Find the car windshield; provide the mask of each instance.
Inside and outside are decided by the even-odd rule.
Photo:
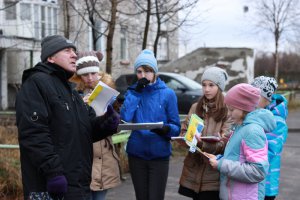
[[[202,89],[202,86],[197,82],[182,75],[180,75],[176,74],[175,76],[174,74],[174,78],[176,75],[176,79],[181,82],[187,85],[189,85],[187,86],[194,90]]]

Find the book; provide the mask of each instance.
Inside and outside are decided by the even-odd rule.
[[[123,130],[148,130],[158,128],[162,128],[163,126],[163,122],[146,123],[131,123],[125,122],[127,123],[120,123],[118,126],[118,131]]]
[[[192,114],[190,118],[189,124],[187,130],[187,131],[184,138],[186,142],[190,147],[189,151],[194,153],[196,151],[197,145],[197,140],[195,136],[197,135],[199,138],[201,135],[202,131],[204,127],[203,119],[202,119],[198,116],[196,114]]]
[[[116,99],[116,98],[119,94],[119,92],[100,81],[99,82],[94,89],[88,99],[88,105],[89,105],[94,108],[95,111],[97,116],[101,116],[102,115],[106,112],[107,108],[107,106],[112,104]]]

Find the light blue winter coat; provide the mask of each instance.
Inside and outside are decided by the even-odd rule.
[[[121,117],[124,121],[137,123],[162,122],[166,125],[170,126],[170,130],[167,135],[161,136],[148,130],[138,130],[132,131],[128,141],[126,150],[129,155],[141,158],[142,159],[148,160],[169,158],[171,154],[171,150],[170,137],[179,135],[180,131],[180,122],[177,104],[177,98],[174,91],[166,86],[166,84],[159,78],[157,78],[156,83],[146,86],[141,93],[134,91],[136,83],[128,89],[125,95],[125,100],[121,109]]]
[[[271,103],[265,108],[272,112],[275,118],[276,122],[276,129],[270,132],[267,132],[268,148],[268,157],[270,166],[269,169],[268,174],[266,178],[266,187],[265,196],[277,196],[279,192],[279,182],[280,174],[281,156],[282,150],[288,134],[288,128],[286,123],[286,119],[288,114],[287,104],[288,104],[287,100],[281,95],[277,94],[273,94]]]
[[[267,155],[267,141],[264,129],[271,132],[276,126],[275,120],[273,114],[269,111],[265,109],[258,109],[247,114],[242,124],[235,127],[225,149],[224,156],[218,163],[218,169],[221,173],[220,180],[220,198],[223,200],[263,200],[264,196],[265,184],[264,180],[266,176],[269,167]]]

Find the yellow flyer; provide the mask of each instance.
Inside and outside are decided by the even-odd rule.
[[[190,118],[190,119],[187,131],[185,135],[185,140],[191,143],[192,143],[193,139],[196,134],[199,136],[201,136],[201,132],[202,132],[204,126],[203,121],[203,119],[202,119],[195,114],[192,114]]]
[[[190,147],[189,151],[193,153],[197,150],[197,140],[195,136],[196,135],[198,135],[200,138],[204,125],[203,120],[195,114],[192,114],[190,118],[189,125],[185,136],[185,140],[186,142]]]
[[[95,111],[97,116],[101,116],[102,115],[106,112],[107,106],[113,102],[119,94],[119,92],[100,81],[99,82],[92,92],[90,96],[89,95],[88,104],[92,107],[93,107]]]

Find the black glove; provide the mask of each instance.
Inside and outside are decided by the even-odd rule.
[[[170,130],[170,127],[167,125],[165,125],[161,128],[151,129],[150,131],[155,133],[161,136],[168,134]]]
[[[151,82],[149,80],[144,77],[145,78],[142,78],[137,81],[137,85],[135,89],[135,91],[140,93],[141,91],[142,93],[143,88],[144,88]]]
[[[119,122],[120,124],[120,115],[115,111],[111,105],[108,105],[107,110],[107,111],[104,115],[104,119],[102,127],[106,130],[110,130],[114,132],[116,132],[116,131],[118,127]]]

